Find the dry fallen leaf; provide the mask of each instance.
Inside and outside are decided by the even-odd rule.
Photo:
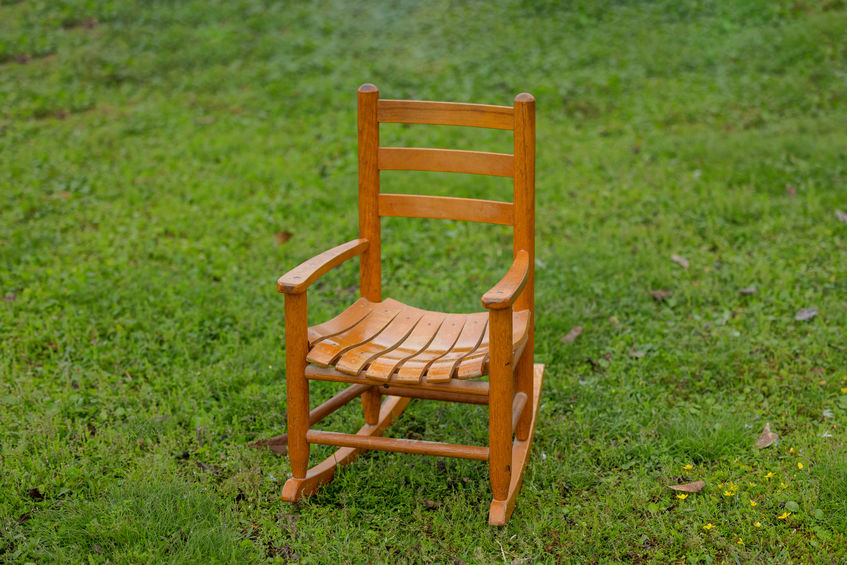
[[[749,286],[751,287],[747,287],[740,289],[739,293],[743,295],[749,295],[757,293],[757,288],[754,286]]]
[[[762,433],[755,443],[755,446],[760,449],[768,447],[774,444],[779,438],[778,434],[774,433],[770,429],[769,423],[766,423],[763,429]]]
[[[657,301],[662,301],[669,297],[671,293],[669,290],[663,289],[658,290],[654,290],[650,291],[651,296]]]
[[[840,210],[835,210],[835,214],[838,220],[842,222],[847,223],[847,213],[844,212]]]
[[[256,448],[266,448],[275,453],[281,455],[287,455],[288,439],[287,433],[267,439],[258,440],[246,445]]]
[[[819,314],[817,310],[813,308],[803,308],[797,311],[795,316],[795,320],[800,321],[810,321],[816,317]]]
[[[280,230],[275,233],[274,237],[275,241],[279,244],[284,244],[293,237],[292,233],[284,230]]]
[[[678,485],[671,485],[667,488],[669,488],[676,491],[680,491],[690,493],[698,493],[706,486],[705,482],[700,480],[694,482]]]
[[[689,264],[688,260],[683,257],[676,254],[672,254],[670,258],[674,262],[680,265],[684,268],[687,269],[689,268]]]
[[[575,326],[564,336],[560,340],[562,343],[567,344],[572,342],[578,338],[583,332],[583,326]]]
[[[796,187],[790,184],[785,184],[785,189],[787,193],[791,198],[796,197],[797,193],[797,191]]]

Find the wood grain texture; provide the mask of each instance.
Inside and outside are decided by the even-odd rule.
[[[396,100],[384,99],[379,101],[377,117],[380,122],[430,124],[478,127],[509,130],[514,128],[513,108],[508,106],[426,101]]]
[[[513,225],[513,203],[477,199],[384,193],[379,195],[379,216],[390,216],[444,219],[481,222],[504,225]]]
[[[520,251],[526,251],[528,255],[528,268],[526,286],[513,305],[516,310],[528,309],[531,313],[525,350],[515,366],[516,382],[516,390],[531,396],[533,386],[535,305],[534,301],[535,279],[535,160],[536,133],[535,122],[535,99],[531,94],[521,93],[514,99],[515,117],[514,150],[515,159],[514,200],[516,217],[514,235],[513,252],[516,257]],[[530,431],[530,419],[527,411],[519,421],[516,434],[519,439],[526,440]]]
[[[369,341],[386,327],[405,307],[398,302],[388,299],[377,306],[366,319],[366,323],[361,323],[348,330],[330,338],[323,340],[310,350],[306,357],[309,362],[325,367],[335,362],[338,357],[347,351]]]
[[[421,382],[424,373],[432,362],[448,352],[454,345],[460,334],[465,322],[465,316],[458,314],[448,314],[445,318],[433,340],[425,350],[402,364],[396,374],[390,380],[399,384],[416,384]]]
[[[479,396],[489,396],[489,383],[485,381],[473,380],[460,380],[454,379],[446,383],[402,383],[390,381],[379,386],[383,394],[389,394],[394,386],[406,389],[421,389]],[[356,384],[365,384],[373,387],[373,381],[369,380],[363,372],[357,376],[348,375],[340,372],[331,367],[324,368],[313,365],[307,365],[305,371],[307,379]]]
[[[490,481],[494,500],[505,500],[511,478],[510,468],[512,456],[511,450],[512,446],[512,408],[514,385],[513,381],[511,344],[512,340],[512,313],[509,308],[497,310],[491,310],[490,329],[491,348],[490,353],[489,429],[489,446],[490,452],[489,465]]]
[[[277,282],[277,290],[282,293],[295,294],[305,292],[308,287],[321,276],[336,266],[368,249],[369,243],[367,239],[356,239],[337,246],[318,255],[306,261],[279,278]]]
[[[373,84],[363,84],[358,91],[358,115],[359,221],[359,236],[370,241],[368,249],[363,253],[360,263],[360,290],[361,296],[373,302],[381,302],[381,230],[378,209],[378,197],[380,189],[380,181],[378,165],[379,127],[377,120],[378,89]]]
[[[399,452],[481,460],[486,461],[488,457],[489,449],[483,446],[473,446],[407,439],[389,438],[315,430],[310,430],[306,436],[311,443],[319,444],[352,447],[363,449],[386,450]]]
[[[489,511],[489,524],[493,526],[502,526],[507,523],[515,507],[525,473],[531,449],[533,437],[537,422],[544,371],[544,365],[536,364],[533,368],[533,383],[531,400],[528,407],[524,410],[524,414],[529,414],[530,422],[530,431],[526,440],[515,439],[512,449],[511,469],[512,473],[507,494],[505,499],[493,499]]]
[[[453,347],[446,353],[431,364],[426,373],[426,383],[446,382],[451,379],[458,363],[477,348],[486,332],[488,317],[485,313],[468,315],[462,330]]]
[[[288,502],[295,502],[313,493],[322,485],[332,480],[338,467],[351,463],[358,457],[362,449],[346,447],[338,450],[319,464],[308,470],[304,477],[292,477],[285,484],[282,490],[281,499]],[[398,397],[389,397],[381,406],[378,423],[374,426],[366,424],[356,433],[359,435],[381,435],[386,428],[401,414],[411,399]]]
[[[380,332],[371,340],[344,353],[335,365],[337,370],[352,375],[357,375],[374,359],[384,353],[392,351],[407,339],[425,312],[415,308],[405,308]]]
[[[448,149],[399,147],[379,147],[378,154],[378,165],[380,170],[407,170],[453,172],[508,177],[513,177],[513,156],[509,154]]]
[[[486,333],[477,349],[466,357],[462,359],[457,370],[456,377],[460,379],[465,379],[476,378],[487,374],[486,365],[488,361],[490,345],[490,322]],[[527,330],[530,313],[528,310],[517,312],[513,312],[513,328],[512,349],[518,357],[527,338]]]
[[[370,379],[381,381],[387,381],[392,373],[404,362],[413,357],[425,349],[433,339],[445,318],[445,314],[434,312],[428,312],[420,320],[410,335],[396,348],[382,354],[370,364],[365,375]]]
[[[305,376],[307,345],[307,297],[305,293],[285,295],[285,337],[286,359],[286,389],[289,456],[293,477],[304,478],[307,470],[310,450],[305,436],[309,426],[309,397],[308,382]]]
[[[371,313],[373,307],[371,302],[364,298],[360,298],[354,304],[347,308],[339,315],[321,324],[314,326],[308,328],[308,338],[310,346],[313,346],[326,338],[334,336],[351,328],[362,320]]]
[[[511,307],[517,300],[524,289],[528,282],[529,266],[529,254],[523,250],[519,250],[515,255],[514,262],[504,277],[493,287],[483,295],[481,300],[484,307],[491,310],[497,310]]]

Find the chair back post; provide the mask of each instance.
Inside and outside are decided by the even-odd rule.
[[[527,341],[523,352],[515,367],[515,392],[523,393],[530,397],[533,393],[534,367],[534,336],[535,314],[534,302],[535,262],[535,98],[527,93],[521,93],[514,100],[514,204],[515,208],[514,241],[514,252],[515,258],[520,250],[525,250],[528,254],[528,274],[525,288],[513,305],[516,310],[528,309],[530,313]],[[533,427],[533,416],[531,410],[524,410],[517,423],[515,433],[518,440],[523,441],[528,439]]]
[[[535,230],[535,99],[531,94],[521,93],[515,98],[514,105],[514,195],[513,200],[515,209],[514,220],[514,258],[522,249],[529,254],[529,265],[526,287],[514,304],[515,310],[527,309],[534,313]],[[526,349],[531,361],[533,332],[531,328]]]
[[[381,240],[380,219],[378,208],[380,186],[378,162],[379,134],[379,125],[377,119],[377,111],[379,92],[375,85],[367,83],[359,87],[357,96],[358,106],[358,155],[359,177],[359,237],[369,240],[369,246],[360,259],[360,295],[373,302],[381,302]]]

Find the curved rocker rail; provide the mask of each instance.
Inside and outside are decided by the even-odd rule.
[[[533,368],[533,396],[529,406],[532,411],[530,427],[530,432],[527,439],[523,441],[514,438],[512,450],[512,461],[511,465],[512,473],[507,496],[504,500],[494,499],[490,505],[488,523],[493,526],[504,526],[508,521],[514,509],[524,476],[536,425],[543,379],[544,364],[535,364]]]
[[[331,481],[338,466],[349,464],[354,461],[364,449],[357,447],[343,447],[322,462],[308,470],[305,477],[301,479],[293,477],[287,480],[282,490],[281,499],[290,502],[294,502],[313,493],[322,485]],[[410,398],[394,397],[388,397],[381,407],[378,420],[376,425],[364,425],[355,435],[365,438],[381,436],[384,430],[403,412],[410,401]]]

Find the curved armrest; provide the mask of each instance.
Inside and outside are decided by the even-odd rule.
[[[308,287],[321,276],[336,266],[366,250],[369,244],[368,239],[355,239],[324,252],[306,261],[279,278],[277,282],[277,290],[282,293],[291,294],[299,294],[305,292]]]
[[[503,278],[493,287],[482,296],[482,305],[486,308],[490,310],[510,308],[527,283],[529,264],[529,254],[522,249],[518,254],[509,270]]]

